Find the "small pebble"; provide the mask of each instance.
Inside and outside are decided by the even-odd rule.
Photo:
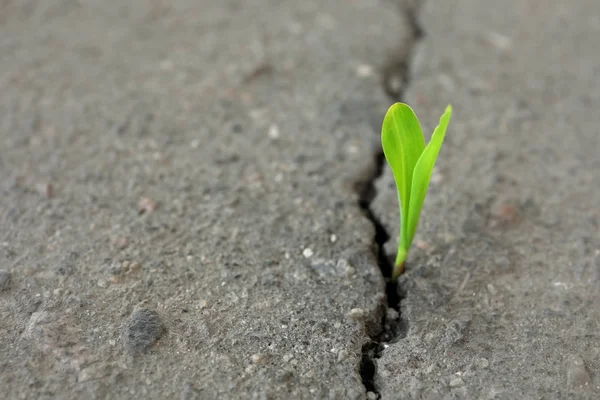
[[[349,265],[348,265],[345,270],[345,273],[347,277],[350,277],[355,275],[356,273],[356,269],[353,267]]]
[[[335,243],[337,240],[337,236],[334,234],[333,233],[330,237],[330,241],[331,243]]]
[[[358,154],[359,150],[359,148],[358,146],[354,144],[351,144],[347,146],[347,152],[352,155]]]
[[[348,261],[348,260],[342,258],[338,260],[336,265],[335,268],[336,269],[338,274],[343,275],[350,277],[356,274],[356,270]]]
[[[270,138],[274,140],[278,139],[280,136],[279,129],[277,125],[273,124],[269,127],[268,134],[269,138]]]
[[[421,240],[416,240],[415,243],[416,247],[422,250],[429,251],[431,251],[434,247],[429,243],[425,241]]]
[[[453,388],[462,386],[464,385],[464,381],[459,377],[456,377],[449,382],[449,386]]]
[[[569,357],[567,369],[567,380],[569,388],[580,388],[578,387],[589,385],[591,381],[590,377],[583,360],[579,355],[573,355]]]
[[[160,338],[164,332],[165,328],[158,313],[153,310],[140,308],[133,311],[127,324],[124,334],[126,343],[129,350],[136,354],[147,352],[156,340]]]
[[[310,248],[305,248],[302,253],[305,258],[309,258],[313,256],[313,250]]]
[[[41,194],[47,198],[51,198],[55,197],[55,191],[53,185],[49,183],[40,183],[36,185],[36,187],[37,191]]]
[[[495,32],[487,32],[486,38],[488,42],[499,50],[506,52],[512,50],[512,40],[508,37],[499,33]]]
[[[252,363],[256,365],[262,365],[266,363],[267,359],[266,355],[259,353],[252,355],[251,358]]]
[[[379,396],[375,393],[370,391],[368,392],[367,393],[367,399],[370,400],[378,400],[379,398]]]
[[[363,309],[359,308],[355,308],[351,309],[348,315],[352,318],[355,319],[360,319],[365,315],[365,311]]]
[[[450,233],[444,233],[443,235],[443,239],[446,244],[448,244],[452,243],[456,241],[456,236]]]
[[[363,78],[369,77],[374,75],[374,71],[372,66],[367,64],[363,64],[359,65],[356,71],[357,76]]]
[[[389,321],[394,321],[398,319],[399,317],[399,312],[392,308],[388,308],[386,314],[386,319]]]
[[[139,202],[138,205],[138,210],[139,214],[149,213],[154,212],[157,208],[158,207],[156,202],[152,199],[148,197],[142,197]]]
[[[492,227],[496,226],[500,223],[507,224],[515,224],[521,221],[521,211],[519,205],[514,202],[510,201],[506,201],[496,204],[492,209],[492,214],[497,220],[495,224],[494,223]]]
[[[9,272],[5,270],[0,270],[0,292],[6,291],[9,289],[10,285],[11,277]]]
[[[321,258],[314,258],[311,264],[311,268],[315,270],[318,274],[322,276],[331,275],[336,275],[336,266],[335,261]]]
[[[506,270],[507,269],[510,267],[510,260],[508,257],[504,256],[499,256],[494,258],[494,263],[499,267]]]
[[[470,322],[470,317],[459,317],[448,322],[445,329],[444,335],[441,340],[444,345],[449,346],[454,345],[459,343],[463,340],[468,326]]]
[[[444,182],[444,177],[441,173],[434,169],[433,173],[432,174],[431,181],[433,185],[438,185]]]
[[[119,237],[115,237],[112,241],[113,245],[119,249],[123,249],[128,246],[129,240],[127,237],[120,236]]]
[[[129,262],[129,271],[132,272],[137,272],[141,270],[141,264],[138,262],[133,261],[135,262]]]

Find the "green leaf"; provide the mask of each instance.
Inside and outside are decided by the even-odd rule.
[[[408,232],[409,208],[413,177],[413,171],[418,160],[425,148],[425,142],[420,124],[414,112],[408,105],[401,103],[396,103],[387,110],[382,127],[382,145],[385,157],[392,169],[398,190],[399,200],[401,207],[401,232]]]
[[[396,103],[389,108],[384,119],[382,129],[382,145],[385,157],[392,169],[397,187],[400,207],[401,230],[398,250],[391,280],[396,280],[403,271],[405,262],[417,229],[422,209],[435,163],[439,154],[452,113],[450,104],[446,109],[433,133],[430,143],[426,147],[420,124],[414,112],[408,105],[401,103]]]
[[[409,210],[407,226],[407,231],[402,233],[405,248],[408,250],[412,244],[417,228],[433,170],[439,153],[445,137],[446,132],[452,113],[452,108],[449,104],[441,117],[438,125],[435,129],[431,139],[415,165],[412,181],[412,185],[409,203]]]

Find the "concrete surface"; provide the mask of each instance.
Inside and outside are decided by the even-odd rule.
[[[0,355],[0,391],[9,399],[166,399],[215,399],[598,398],[600,248],[598,225],[600,139],[598,135],[600,8],[595,0],[537,2],[519,1],[430,0],[421,11],[425,40],[415,43],[416,21],[409,5],[380,0],[286,1],[101,1],[46,0],[0,2]],[[374,202],[370,188],[381,160],[376,146],[381,120],[395,93],[413,105],[430,132],[446,103],[452,101],[455,111],[402,285],[401,322],[385,296],[385,284],[376,255],[386,236],[378,220],[392,237],[384,247],[393,256],[398,220],[395,189],[385,168]],[[409,91],[404,94],[407,61],[413,65]]]
[[[421,22],[427,34],[413,60],[413,78],[404,99],[415,107],[429,136],[447,103],[452,102],[455,112],[426,203],[408,269],[400,285],[406,295],[400,310],[409,330],[383,351],[377,362],[376,384],[383,399],[600,399],[600,181],[600,82],[600,3],[593,0],[539,2],[518,0],[502,2],[467,0],[429,1],[421,11]],[[372,207],[392,237],[385,248],[392,254],[398,237],[396,193],[389,167],[377,184],[379,192]]]
[[[372,144],[389,101],[380,87],[376,67],[405,36],[397,5],[372,0],[283,2],[277,1],[61,1],[33,2],[10,1],[0,3],[0,172],[1,178],[0,231],[0,391],[5,399],[102,399],[106,398],[185,399],[365,398],[366,392],[359,371],[363,346],[378,329],[383,306],[382,278],[372,251],[374,229],[357,204],[354,182],[375,165]]]

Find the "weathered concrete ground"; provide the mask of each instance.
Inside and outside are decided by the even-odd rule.
[[[600,134],[599,126],[600,92],[600,4],[596,1],[563,2],[454,0],[428,2],[420,15],[427,34],[415,59],[414,75],[405,99],[421,113],[429,135],[447,103],[453,102],[455,113],[426,204],[408,273],[402,280],[406,297],[400,310],[409,327],[405,337],[383,350],[375,380],[384,399],[420,399],[464,398],[475,399],[531,399],[600,398]],[[385,170],[373,208],[392,236],[389,252],[398,236],[396,195],[390,170]]]
[[[600,246],[598,220],[600,195],[598,114],[600,61],[600,8],[595,0],[570,2],[430,0],[420,14],[427,35],[418,45],[407,94],[401,76],[414,44],[415,26],[407,5],[378,0],[281,2],[271,0],[142,2],[49,0],[44,2],[5,1],[0,4],[0,390],[8,398],[291,399],[523,398],[598,398],[599,388]],[[377,142],[381,120],[396,91],[415,107],[430,132],[446,103],[453,102],[455,114],[426,205],[407,274],[402,280],[401,324],[386,307],[385,285],[375,253],[384,236],[358,204],[369,205],[369,185],[378,173]],[[398,233],[396,194],[386,168],[370,209],[391,236],[385,247],[391,256]],[[391,336],[381,326],[409,327],[383,346],[369,345]]]
[[[0,94],[1,132],[1,268],[6,279],[0,297],[0,391],[9,398],[300,398],[363,398],[366,392],[359,372],[363,346],[378,327],[383,307],[382,280],[372,249],[374,228],[358,206],[354,182],[374,164],[372,140],[377,137],[378,124],[389,103],[373,68],[406,37],[398,7],[376,1],[292,2],[267,1],[79,2],[65,1],[1,3]]]

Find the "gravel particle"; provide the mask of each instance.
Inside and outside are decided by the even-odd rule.
[[[9,289],[10,285],[11,277],[9,272],[5,270],[0,270],[0,292],[6,291]]]
[[[489,362],[488,360],[484,358],[479,358],[481,359],[477,360],[477,364],[480,368],[485,369],[489,367]]]
[[[129,244],[129,240],[127,237],[121,236],[117,236],[119,237],[115,237],[112,239],[112,243],[116,248],[120,249],[124,249]]]
[[[389,321],[394,321],[398,319],[400,315],[399,316],[399,312],[392,308],[388,308],[386,312],[386,319]]]
[[[44,311],[37,311],[32,313],[27,326],[23,334],[24,337],[38,339],[42,338],[44,334],[44,330],[42,326],[50,322],[52,318],[48,312]]]
[[[137,262],[133,261],[135,262],[130,262],[129,267],[129,271],[132,272],[137,272],[141,270],[141,264],[138,262]]]
[[[265,364],[267,360],[267,356],[263,354],[259,353],[257,353],[253,355],[252,354],[251,359],[252,363],[256,365],[261,365]]]
[[[496,220],[492,222],[492,227],[496,227],[500,224],[508,225],[509,224],[517,224],[521,219],[521,211],[519,207],[515,202],[509,201],[505,201],[495,205],[492,209],[492,214]]]
[[[311,268],[317,272],[320,276],[335,275],[336,273],[336,262],[333,260],[329,260],[321,258],[315,258],[311,263]]]
[[[458,318],[451,321],[447,324],[444,335],[441,341],[443,344],[447,346],[455,344],[463,340],[465,333],[466,329],[470,322],[470,318],[462,317],[464,318]]]
[[[78,382],[84,382],[101,378],[106,372],[107,366],[102,363],[96,363],[84,368],[79,371],[78,376]]]
[[[134,354],[143,353],[149,350],[153,343],[161,337],[165,330],[164,326],[157,312],[149,309],[140,308],[133,311],[130,317],[125,330],[125,341],[127,346]]]
[[[355,268],[352,267],[346,259],[339,259],[336,264],[335,269],[336,269],[338,274],[342,275],[351,276],[355,274],[356,272]]]
[[[379,396],[375,393],[370,391],[368,392],[367,393],[367,399],[370,400],[375,400],[379,399]]]
[[[154,212],[157,208],[158,207],[156,202],[152,199],[148,197],[142,197],[139,202],[138,205],[138,210],[139,214],[149,213]]]
[[[499,257],[495,257],[494,260],[495,265],[505,270],[509,268],[510,264],[510,260],[508,257],[504,256],[497,256]]]
[[[355,319],[360,319],[366,314],[365,310],[364,310],[360,308],[355,308],[351,309],[348,315],[352,318]]]
[[[313,250],[310,248],[305,248],[302,253],[305,258],[309,258],[313,256],[314,254]]]
[[[460,377],[456,377],[449,382],[449,386],[453,388],[462,386],[464,385],[464,381]]]
[[[431,181],[431,183],[434,185],[438,185],[444,182],[444,175],[435,169],[434,170],[432,174]]]
[[[49,183],[40,183],[36,185],[36,187],[37,191],[41,194],[47,198],[51,198],[55,197],[55,191],[53,185]]]
[[[415,243],[416,247],[417,247],[422,250],[429,251],[433,250],[434,246],[428,242],[421,240],[416,240]]]
[[[372,66],[367,64],[362,64],[357,67],[356,73],[358,77],[364,78],[369,77],[374,75],[374,70]]]
[[[579,355],[573,355],[569,357],[567,369],[567,380],[569,388],[576,388],[590,384],[590,377],[583,360]]]
[[[273,139],[274,140],[279,138],[280,136],[278,125],[272,124],[269,129],[268,134],[269,138]]]

